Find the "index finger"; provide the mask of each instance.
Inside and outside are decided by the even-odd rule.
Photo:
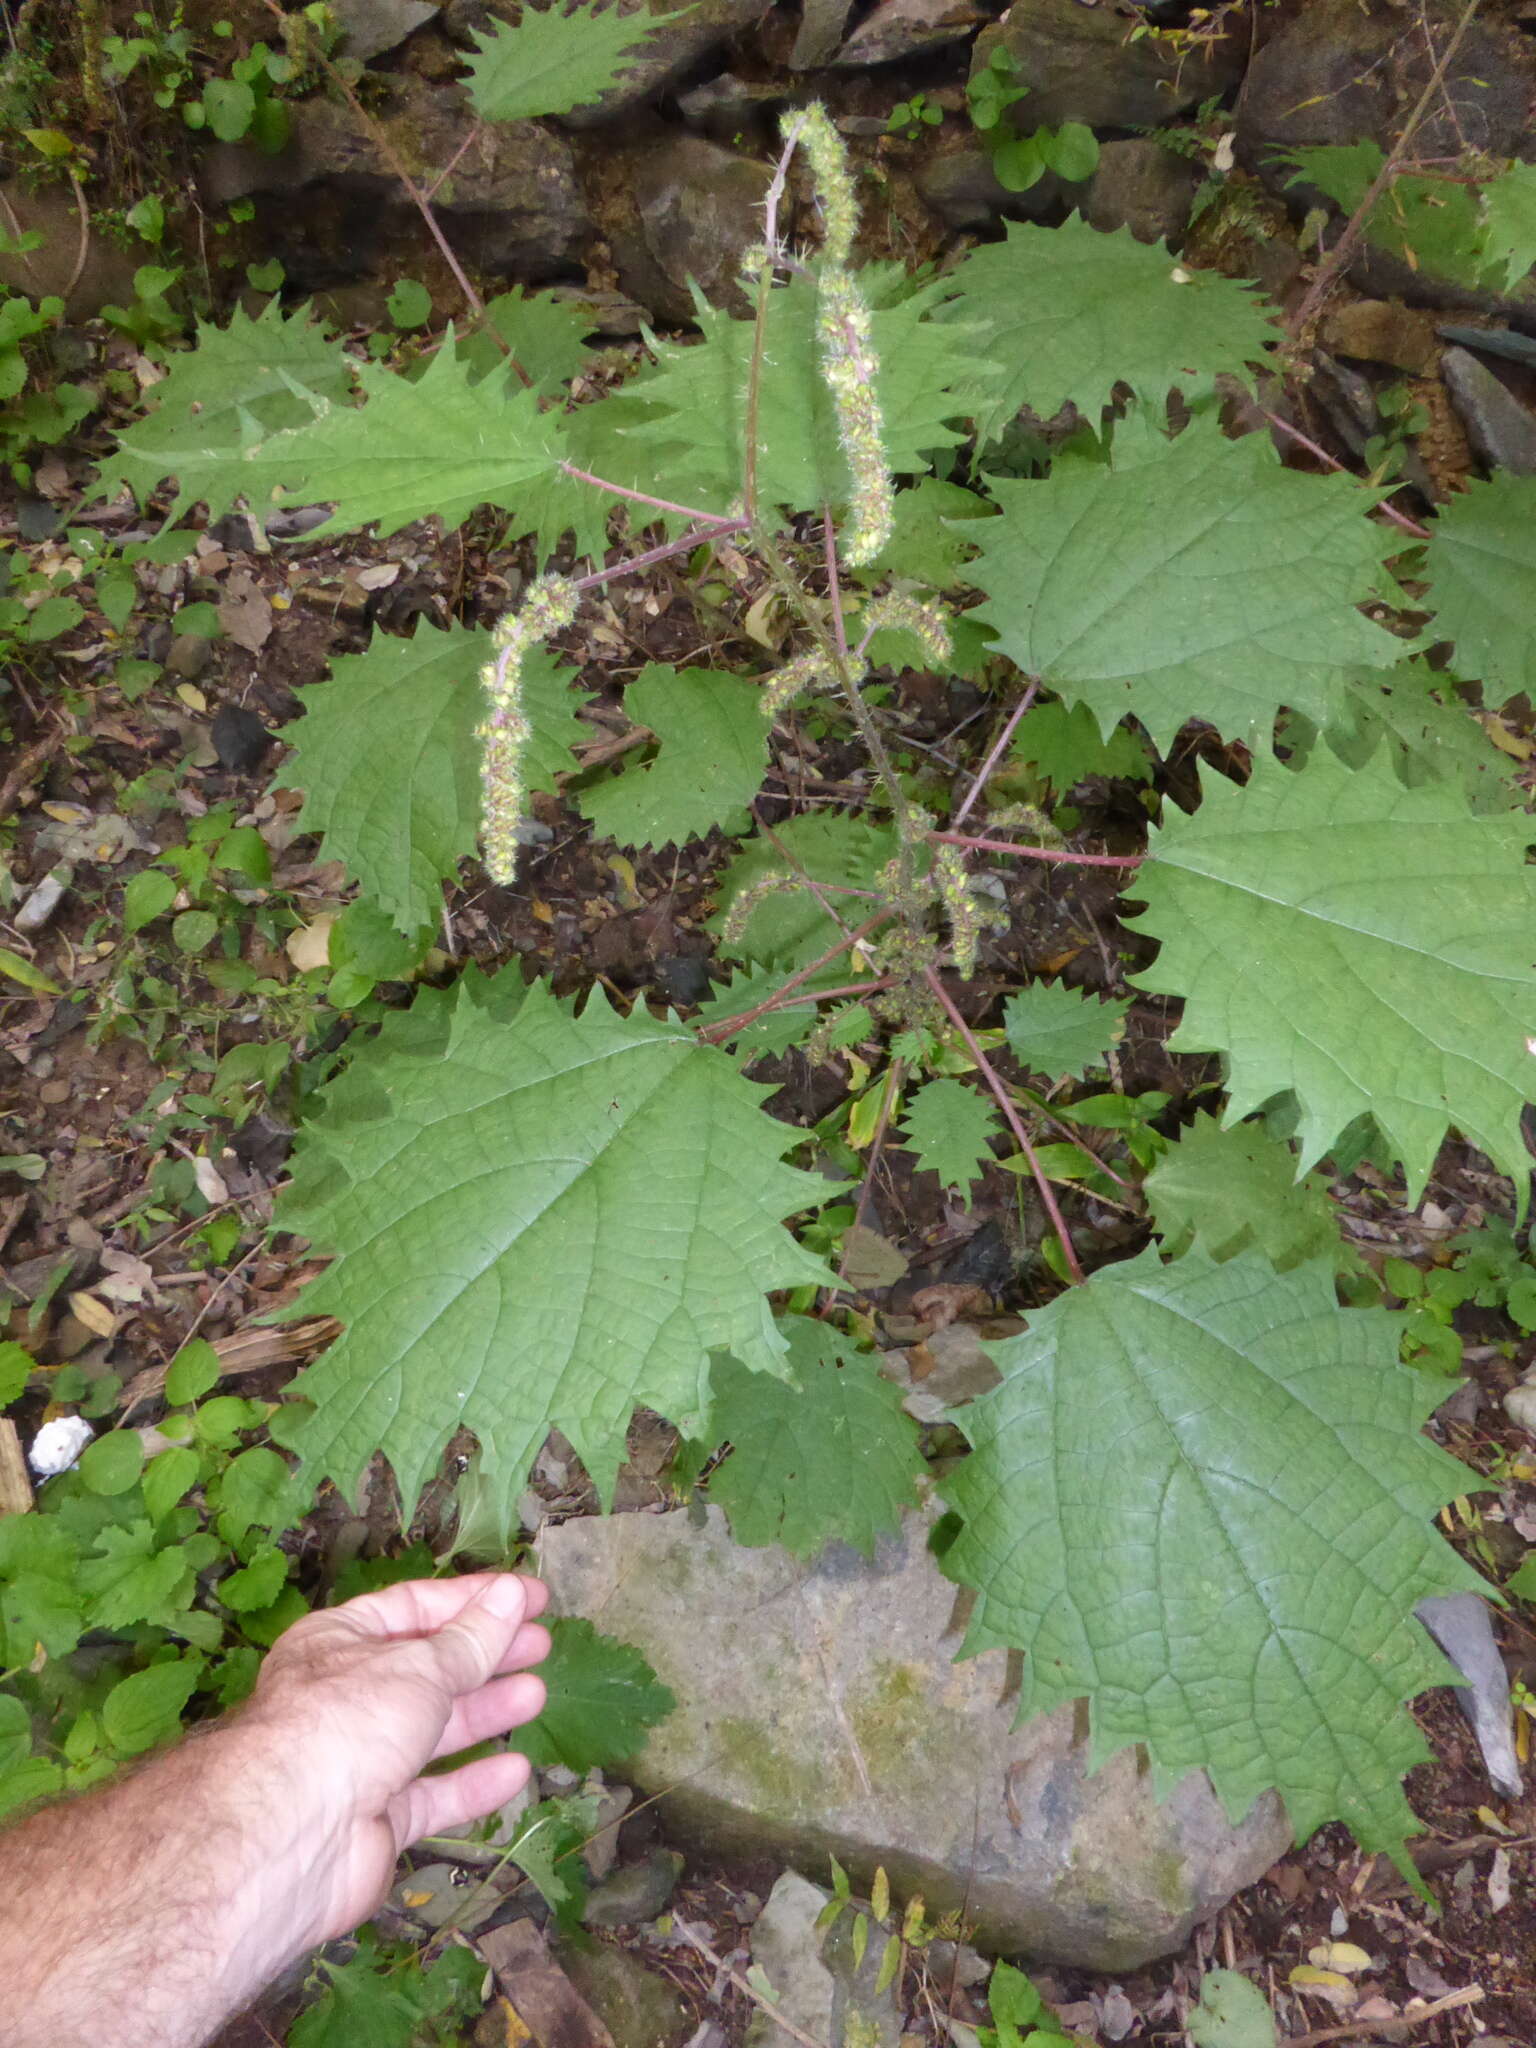
[[[522,1588],[523,1603],[519,1622],[542,1613],[548,1603],[548,1589],[542,1582],[527,1575],[498,1572],[477,1572],[444,1579],[409,1580],[353,1598],[328,1613],[375,1640],[404,1640],[432,1635],[461,1616],[466,1607],[482,1599],[494,1584],[511,1579]]]

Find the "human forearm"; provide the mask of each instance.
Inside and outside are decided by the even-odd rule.
[[[271,1780],[251,1767],[251,1747],[238,1719],[193,1739],[104,1786],[36,1814],[0,1836],[0,1883],[7,1905],[0,1919],[0,2045],[15,2048],[99,2048],[105,2021],[116,2048],[196,2048],[293,1958],[274,1951],[271,1938],[286,1922],[266,1909],[267,1873],[280,1873],[286,1861],[281,1801],[264,1797]]]

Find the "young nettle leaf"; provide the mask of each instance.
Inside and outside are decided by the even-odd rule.
[[[598,100],[636,61],[652,32],[678,17],[675,13],[620,13],[618,6],[565,5],[563,0],[539,8],[525,3],[516,26],[495,20],[474,35],[478,48],[470,61],[469,92],[480,120],[512,123],[566,112]]]
[[[733,1447],[709,1480],[710,1499],[726,1511],[735,1540],[753,1548],[777,1542],[796,1556],[811,1558],[833,1539],[846,1542],[871,1557],[878,1537],[897,1528],[902,1511],[916,1500],[916,1481],[923,1468],[916,1424],[901,1410],[902,1391],[881,1376],[876,1355],[859,1351],[836,1330],[809,1317],[786,1317],[778,1325],[790,1342],[791,1383],[749,1371],[731,1357],[716,1359],[711,1433]]]
[[[548,1702],[538,1718],[515,1731],[515,1746],[538,1769],[560,1764],[582,1777],[592,1769],[620,1764],[643,1747],[650,1729],[674,1709],[676,1699],[637,1649],[612,1636],[601,1633],[587,1619],[568,1617],[550,1623],[552,1652],[539,1669],[548,1689]]]
[[[451,1945],[426,1966],[419,1953],[404,1944],[381,1948],[371,1930],[364,1929],[354,1954],[344,1963],[322,1959],[318,1965],[328,1980],[316,2001],[299,2014],[287,2035],[288,2048],[420,2048],[421,2043],[446,2039],[438,2021],[467,2020],[480,2009],[484,1966],[470,1949]]]
[[[1536,166],[1516,160],[1480,190],[1478,197],[1483,219],[1483,241],[1490,263],[1502,270],[1502,289],[1512,292],[1536,264]]]
[[[1166,1253],[1178,1257],[1194,1240],[1218,1263],[1252,1244],[1280,1271],[1313,1257],[1335,1257],[1341,1248],[1337,1219],[1321,1175],[1296,1178],[1296,1158],[1289,1147],[1252,1122],[1224,1129],[1214,1117],[1200,1116],[1158,1162],[1144,1183],[1144,1193]]]
[[[1413,269],[1474,288],[1497,289],[1498,265],[1487,245],[1476,189],[1464,180],[1396,174],[1378,192],[1364,223],[1369,240]],[[1298,147],[1278,153],[1297,170],[1289,185],[1320,189],[1350,217],[1362,206],[1386,163],[1378,142],[1364,139],[1351,144]]]
[[[800,1040],[815,1026],[818,1015],[815,1002],[808,1000],[802,1003],[786,1002],[783,1007],[768,1011],[727,1038],[711,1041],[735,1048],[740,1063],[747,1063],[765,1055],[782,1053]],[[718,989],[696,1012],[691,1021],[696,1030],[723,1023],[745,1015],[777,993],[786,977],[782,970],[764,967],[737,974],[728,986]]]
[[[972,251],[944,282],[951,299],[945,314],[981,327],[972,345],[1002,372],[998,381],[980,391],[974,409],[982,439],[997,436],[1024,406],[1047,419],[1071,402],[1093,423],[1118,384],[1129,384],[1142,398],[1160,403],[1174,386],[1192,399],[1211,392],[1217,374],[1243,375],[1265,360],[1278,338],[1274,312],[1252,286],[1210,272],[1185,270],[1163,244],[1142,244],[1127,229],[1104,235],[1075,215],[1053,228],[1007,223],[1004,241]]]
[[[1145,782],[1152,779],[1152,761],[1144,739],[1122,723],[1106,736],[1101,733],[1097,719],[1087,705],[1055,702],[1034,707],[1019,723],[1012,748],[1014,758],[1029,765],[1061,795],[1091,775]]]
[[[414,379],[372,363],[357,366],[364,405],[327,408],[286,444],[275,438],[258,451],[261,462],[289,462],[288,444],[301,450],[303,469],[292,468],[284,500],[290,504],[335,503],[333,516],[317,533],[333,533],[375,522],[384,537],[412,521],[434,514],[453,527],[484,503],[512,511],[529,485],[551,474],[557,459],[558,414],[540,412],[537,391],[520,388],[503,392],[492,401],[450,345],[438,349],[425,373]]]
[[[475,733],[486,712],[479,670],[493,655],[491,634],[452,623],[444,630],[421,621],[409,641],[377,633],[364,654],[334,658],[330,679],[297,691],[305,715],[280,731],[293,752],[280,770],[279,783],[304,792],[303,829],[321,833],[323,858],[339,860],[405,933],[438,923],[443,884],[476,849],[481,815],[480,747]],[[552,789],[559,774],[575,768],[571,748],[586,732],[574,713],[584,698],[570,688],[576,673],[542,648],[525,657],[523,707],[530,728],[522,765],[529,789]]]
[[[1263,1994],[1251,1981],[1232,1970],[1211,1971],[1202,1980],[1199,2006],[1189,2013],[1186,2024],[1190,2040],[1196,2048],[1277,2048],[1277,2032],[1271,2007]]]
[[[1107,740],[1127,713],[1137,717],[1162,752],[1188,718],[1204,718],[1228,738],[1268,741],[1279,707],[1289,704],[1323,725],[1336,715],[1343,671],[1352,666],[1390,668],[1402,658],[1403,645],[1355,609],[1372,594],[1388,543],[1364,515],[1372,498],[1346,475],[1318,478],[1285,469],[1265,436],[1226,439],[1216,418],[1204,414],[1171,440],[1135,413],[1115,427],[1108,466],[1073,462],[1040,481],[994,481],[1003,517],[969,527],[980,551],[966,578],[988,595],[975,616],[997,628],[999,649],[1070,703],[1090,705]]]
[[[1536,613],[1530,600],[1536,577],[1536,480],[1499,470],[1486,482],[1472,480],[1436,517],[1426,556],[1435,633],[1454,641],[1457,674],[1483,683],[1487,702],[1501,702],[1536,685]]]
[[[700,298],[697,315],[703,338],[697,345],[659,344],[657,366],[627,385],[625,396],[652,409],[652,419],[633,436],[653,457],[656,478],[649,488],[708,510],[725,510],[743,490],[749,375],[755,324],[710,307]],[[847,503],[851,481],[832,398],[823,375],[815,278],[801,274],[771,295],[758,409],[765,428],[758,455],[757,488],[764,503],[798,512]],[[876,383],[889,467],[907,475],[929,470],[933,453],[962,439],[954,420],[965,408],[954,394],[964,378],[975,382],[976,364],[970,331],[930,317],[940,297],[937,287],[927,287],[891,304],[876,307],[871,316],[872,352],[880,363]]]
[[[759,790],[767,768],[769,733],[749,679],[703,669],[675,670],[653,662],[625,690],[624,709],[632,720],[651,729],[660,745],[656,759],[644,765],[631,764],[579,796],[579,806],[597,834],[626,846],[661,847],[699,837],[716,828],[735,835],[749,830],[748,805]]]
[[[1299,772],[1258,751],[1246,789],[1207,773],[1200,808],[1192,817],[1169,809],[1134,886],[1148,908],[1127,921],[1160,941],[1161,952],[1138,985],[1186,998],[1183,1019],[1169,1043],[1174,1050],[1224,1052],[1228,1062],[1228,1123],[1290,1090],[1299,1102],[1300,1167],[1313,1165],[1354,1119],[1369,1113],[1405,1169],[1410,1203],[1418,1200],[1449,1124],[1515,1180],[1517,1203],[1524,1208],[1532,1165],[1519,1129],[1522,1109],[1536,1087],[1536,975],[1530,966],[1536,875],[1524,862],[1530,828],[1520,817],[1472,816],[1462,795],[1445,783],[1406,789],[1379,756],[1354,771],[1320,748]]]
[[[907,1143],[917,1156],[920,1169],[936,1173],[944,1187],[961,1192],[968,1209],[973,1186],[992,1159],[991,1141],[1000,1129],[997,1113],[988,1100],[976,1089],[954,1079],[939,1079],[928,1083],[911,1097],[902,1129]]]
[[[1466,1469],[1419,1433],[1441,1390],[1396,1362],[1400,1320],[1380,1310],[1340,1310],[1325,1260],[1280,1276],[1253,1251],[1216,1265],[1198,1248],[1168,1267],[1152,1252],[1104,1269],[1032,1315],[1030,1331],[991,1348],[1004,1382],[958,1418],[974,1449],[942,1487],[965,1527],[945,1556],[946,1571],[978,1595],[964,1652],[1008,1646],[1026,1653],[1020,1718],[1086,1696],[1095,1758],[1143,1742],[1163,1783],[1203,1766],[1234,1819],[1265,1789],[1279,1790],[1300,1840],[1331,1818],[1346,1819],[1364,1845],[1406,1861],[1402,1838],[1415,1826],[1400,1780],[1428,1751],[1402,1702],[1446,1680],[1447,1668],[1413,1615],[1420,1598],[1483,1584],[1433,1530],[1436,1511],[1467,1484]]]
[[[206,504],[211,519],[224,515],[241,496],[259,509],[268,505],[279,486],[306,474],[307,455],[296,441],[273,440],[286,430],[307,427],[327,406],[347,406],[357,365],[302,307],[287,315],[274,297],[255,320],[238,306],[225,329],[199,323],[194,348],[172,355],[166,375],[153,391],[152,409],[119,436],[117,448],[101,468],[93,495],[109,496],[126,484],[142,505],[165,478],[176,477],[178,488],[171,518],[198,500]]]
[[[643,1401],[690,1433],[708,1405],[708,1353],[728,1348],[756,1369],[779,1372],[782,1349],[762,1297],[772,1288],[828,1282],[827,1268],[793,1243],[780,1218],[823,1197],[825,1182],[780,1164],[795,1132],[769,1119],[726,1055],[700,1045],[686,1026],[635,1012],[621,1019],[595,991],[579,1017],[538,982],[524,994],[516,966],[495,977],[482,997],[461,989],[449,1003],[417,999],[421,1020],[389,1018],[369,1052],[326,1090],[326,1107],[301,1141],[283,1223],[338,1255],[302,1298],[304,1314],[335,1313],[347,1332],[296,1384],[315,1410],[284,1436],[309,1468],[350,1488],[377,1449],[392,1461],[408,1511],[453,1431],[463,1425],[479,1437],[486,1480],[510,1503],[551,1426],[566,1433],[605,1496],[611,1492],[633,1406]],[[509,982],[518,1003],[506,1015],[498,991]]]
[[[507,1851],[509,1860],[524,1873],[551,1910],[560,1929],[570,1934],[580,1927],[587,1896],[587,1873],[582,1852],[599,1828],[599,1800],[593,1794],[577,1794],[569,1797],[542,1800],[524,1816]]]
[[[1101,1000],[1060,983],[1034,983],[1010,997],[1003,1012],[1007,1043],[1022,1067],[1053,1082],[1085,1074],[1091,1067],[1102,1066],[1107,1054],[1123,1038],[1129,999]]]

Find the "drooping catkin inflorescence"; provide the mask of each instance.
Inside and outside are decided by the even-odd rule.
[[[875,386],[879,363],[873,345],[871,310],[848,266],[858,217],[854,187],[843,140],[821,106],[816,104],[784,119],[784,136],[806,150],[824,223],[824,242],[818,273],[817,333],[823,378],[833,399],[840,439],[852,476],[847,526],[840,539],[844,559],[853,568],[871,562],[889,538],[894,524],[894,493],[884,447],[883,418]]]
[[[786,869],[773,871],[761,877],[746,887],[736,896],[721,923],[720,936],[722,943],[728,946],[737,944],[742,938],[753,913],[765,899],[772,895],[794,890],[801,886],[800,879]]]
[[[759,693],[758,704],[765,719],[772,721],[805,689],[817,685],[828,688],[835,687],[839,679],[832,661],[821,649],[812,649],[794,658],[768,677]]]
[[[507,885],[514,879],[519,848],[517,832],[526,796],[522,764],[530,730],[522,704],[522,668],[530,647],[570,624],[577,610],[578,595],[567,579],[547,574],[531,584],[518,611],[504,616],[491,633],[496,656],[481,669],[481,679],[488,701],[488,712],[476,733],[482,744],[482,845],[487,872],[493,882]]]
[[[866,642],[881,629],[902,629],[913,635],[919,642],[933,668],[946,665],[952,650],[951,634],[943,614],[937,607],[901,594],[887,593],[872,599],[863,614]]]
[[[962,978],[969,978],[975,968],[981,928],[980,913],[971,889],[970,878],[960,848],[942,844],[935,849],[934,866],[940,895],[950,926],[954,965]]]

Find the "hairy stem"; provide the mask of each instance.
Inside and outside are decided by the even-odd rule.
[[[1099,855],[1020,844],[987,837],[977,837],[952,832],[936,831],[925,835],[932,841],[982,851],[1013,855],[1048,863],[1105,868],[1130,869],[1137,867],[1148,857],[1144,854],[1129,856]]]
[[[976,1037],[935,971],[924,969],[925,980],[960,1035],[970,1055],[1009,1126],[1029,1167],[1047,1214],[1061,1244],[1064,1260],[1074,1283],[1081,1284],[1085,1276],[1052,1185],[1039,1163],[1038,1155],[1010,1097]]]
[[[1272,411],[1261,407],[1262,415],[1270,424],[1324,464],[1331,472],[1354,474],[1346,470],[1346,465],[1333,456],[1311,437]],[[1391,521],[1416,539],[1427,540],[1431,538],[1430,530],[1401,512],[1387,499],[1383,499],[1377,508]]]
[[[1009,717],[974,778],[952,821],[955,826],[962,824],[977,801],[1011,741],[1018,726],[1032,705],[1040,687],[1039,678],[1032,678],[1021,700]]]
[[[825,966],[856,945],[889,917],[890,912],[882,907],[853,931],[844,935],[820,956],[788,978],[773,995],[740,1016],[707,1027],[698,1035],[707,1042],[715,1042],[723,1036],[734,1034],[759,1017],[783,1005],[784,998],[803,985]],[[868,981],[855,985],[862,993],[886,985],[882,982]],[[816,1000],[823,999],[818,991]]]

